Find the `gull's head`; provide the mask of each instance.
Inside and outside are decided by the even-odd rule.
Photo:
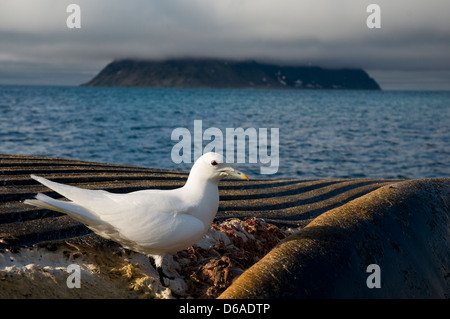
[[[212,152],[208,152],[210,153],[206,153],[197,159],[191,170],[191,175],[195,175],[196,178],[200,178],[216,182],[218,183],[221,179],[228,177],[238,179],[248,180],[247,175],[239,171],[232,168],[225,163],[223,157],[219,154]]]

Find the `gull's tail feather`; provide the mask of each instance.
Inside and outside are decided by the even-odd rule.
[[[66,214],[85,225],[99,235],[103,237],[120,243],[126,248],[132,249],[136,244],[125,236],[112,224],[110,219],[108,220],[101,217],[106,214],[98,213],[98,209],[102,212],[114,212],[115,203],[108,192],[101,190],[92,190],[84,189],[68,185],[57,183],[35,175],[30,175],[33,179],[62,195],[72,201],[64,201],[55,199],[41,193],[37,194],[36,199],[28,199],[23,202],[40,208],[54,210]]]
[[[79,188],[77,187],[54,182],[42,177],[34,175],[31,175],[31,178],[46,186],[70,200],[76,204],[90,210],[92,212],[98,210],[98,207],[105,207],[104,199],[108,196],[106,191],[100,190],[92,190]]]
[[[23,202],[29,205],[35,206],[41,208],[52,210],[66,214],[70,216],[76,220],[84,224],[92,225],[93,226],[104,223],[99,217],[92,213],[88,210],[72,202],[62,201],[54,199],[46,195],[40,193],[36,195],[36,199],[28,199]]]
[[[24,201],[24,203],[30,205],[41,208],[48,209],[63,213],[68,215],[74,219],[85,225],[96,233],[108,239],[113,239],[119,235],[117,229],[110,224],[91,212],[87,209],[72,202],[63,201],[54,199],[42,193],[38,193],[35,199],[28,199]]]

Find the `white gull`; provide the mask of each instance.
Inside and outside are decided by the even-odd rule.
[[[154,189],[142,190],[124,194],[111,193],[104,190],[89,190],[54,182],[39,176],[31,175],[32,178],[65,197],[71,201],[57,200],[41,193],[37,194],[36,199],[28,199],[23,202],[27,204],[64,213],[84,224],[98,235],[119,243],[124,247],[137,252],[146,254],[153,257],[161,282],[165,286],[164,277],[170,278],[162,272],[162,262],[165,255],[185,249],[198,242],[208,230],[217,212],[219,204],[218,182],[225,177],[231,177],[241,179],[249,179],[246,175],[226,165],[221,155],[211,152],[203,155],[195,163],[184,186],[176,189],[168,190],[158,190]]]

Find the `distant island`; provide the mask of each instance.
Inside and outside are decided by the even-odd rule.
[[[379,84],[362,69],[328,69],[312,66],[292,66],[270,64],[253,61],[242,61],[211,59],[190,59],[148,60],[124,59],[114,61],[109,64],[97,75],[82,86],[110,86],[133,87],[159,87],[182,88],[259,88],[280,89],[284,88],[297,89],[343,89],[380,90]]]

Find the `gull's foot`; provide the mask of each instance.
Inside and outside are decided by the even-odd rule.
[[[158,271],[160,281],[161,283],[164,287],[168,287],[169,286],[165,284],[164,278],[166,278],[170,280],[174,280],[176,278],[167,275],[163,272],[162,267],[156,267],[157,273]]]

